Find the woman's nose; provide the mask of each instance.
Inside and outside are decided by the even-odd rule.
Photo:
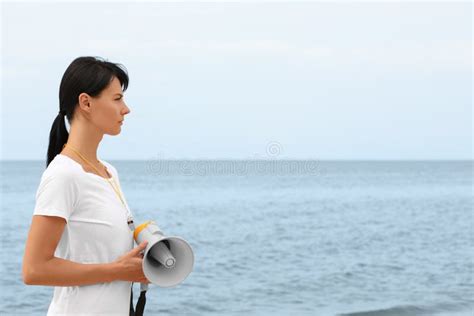
[[[123,115],[128,114],[131,112],[129,107],[128,107],[126,104],[123,112]]]

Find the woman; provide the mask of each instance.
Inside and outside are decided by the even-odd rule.
[[[78,57],[70,64],[62,77],[59,94],[60,108],[50,132],[46,169],[43,173],[36,195],[36,203],[26,244],[22,270],[25,284],[54,286],[54,294],[48,310],[48,315],[126,315],[133,314],[131,290],[134,282],[149,283],[142,270],[142,252],[146,246],[146,241],[133,249],[133,217],[120,189],[119,177],[116,168],[108,162],[97,157],[98,146],[104,134],[119,135],[124,118],[130,111],[123,99],[123,93],[127,88],[129,79],[126,71],[116,64],[94,57]],[[68,135],[64,115],[68,120],[71,129]]]

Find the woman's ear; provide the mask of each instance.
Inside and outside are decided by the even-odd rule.
[[[85,113],[90,114],[90,108],[91,102],[90,104],[91,97],[86,93],[81,93],[79,96],[78,100],[78,104],[81,110],[83,110]]]

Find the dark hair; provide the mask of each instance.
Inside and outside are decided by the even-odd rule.
[[[57,154],[61,152],[63,145],[67,142],[69,134],[67,131],[64,116],[65,114],[69,122],[72,121],[75,108],[78,104],[79,96],[82,92],[94,97],[98,96],[109,84],[115,77],[120,81],[123,91],[127,89],[129,81],[128,75],[125,67],[121,64],[110,62],[101,57],[83,56],[75,59],[68,67],[63,75],[60,85],[59,94],[59,112],[52,125],[49,137],[49,142],[46,166],[47,167]]]

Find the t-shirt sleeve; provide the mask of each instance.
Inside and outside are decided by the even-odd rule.
[[[36,195],[36,201],[33,215],[39,215],[58,216],[64,218],[67,223],[76,205],[78,193],[77,187],[73,175],[66,172],[56,172],[54,173],[43,173]]]

